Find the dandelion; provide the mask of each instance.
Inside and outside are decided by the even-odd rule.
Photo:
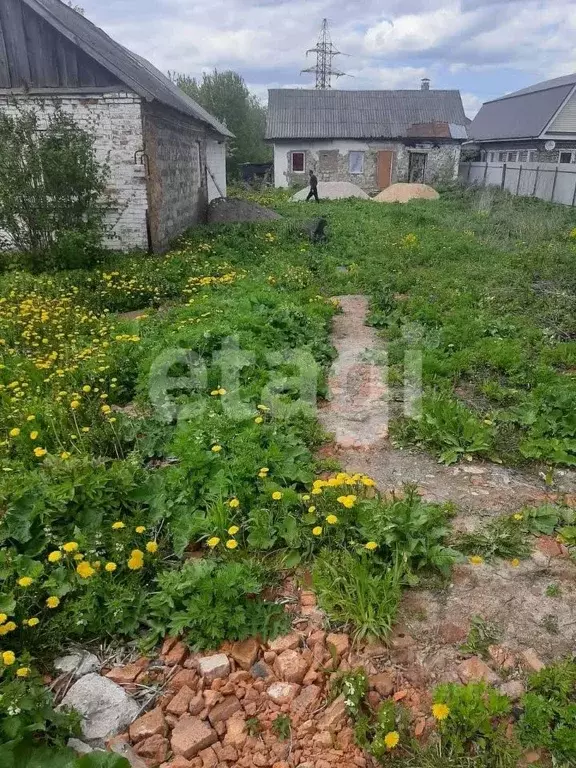
[[[81,561],[76,568],[76,571],[82,579],[87,579],[93,576],[97,571],[87,562]]]
[[[520,513],[516,513],[513,515],[513,519],[516,521],[522,521],[524,516]]]
[[[30,577],[26,576],[19,579],[18,580],[18,585],[24,588],[28,587],[33,583],[33,579]]]
[[[315,487],[311,490],[311,494],[314,495],[319,495],[323,493],[323,489],[320,487]]]
[[[37,458],[41,458],[46,455],[47,451],[46,449],[40,447],[36,447],[34,450],[34,454]]]
[[[14,428],[10,430],[9,435],[14,438],[19,436],[21,431],[19,428]]]
[[[361,483],[365,486],[367,487],[371,487],[375,486],[375,481],[367,476],[363,476],[361,479]]]
[[[520,564],[520,560],[517,558],[513,558],[510,563],[512,567],[518,567]]]
[[[306,494],[305,494],[301,496],[302,501],[309,501],[310,499],[310,495]]]
[[[312,534],[315,536],[319,536],[321,535],[323,531],[322,527],[318,526],[317,526],[312,529]]]
[[[240,530],[238,526],[234,525],[233,525],[227,531],[230,536],[232,536],[236,535],[239,531]]]
[[[112,410],[110,406],[108,405],[104,405],[102,406],[101,407],[101,412],[104,414],[109,414],[111,411]]]
[[[66,451],[64,451],[60,454],[60,458],[65,461],[70,459],[71,457],[71,453]]]
[[[14,653],[11,651],[6,651],[2,653],[2,660],[5,666],[9,666],[15,663],[16,658]]]
[[[49,596],[46,601],[47,608],[54,609],[58,607],[60,603],[60,599],[56,596]],[[31,619],[28,624],[31,625]]]
[[[263,404],[258,404],[257,406],[258,410],[262,411],[263,412],[267,412],[271,409],[270,408]]]
[[[33,441],[37,439],[39,434],[37,431],[31,431],[29,435],[30,439]]]
[[[35,416],[35,415],[30,414],[32,415],[28,415],[26,420],[29,422],[34,421],[36,417]]]
[[[16,676],[20,678],[24,678],[28,676],[30,672],[30,668],[26,667],[20,667],[22,668],[18,668],[16,672]]]
[[[226,542],[226,548],[232,550],[238,547],[238,543],[235,539],[231,539],[227,541]]]
[[[74,410],[78,409],[80,405],[80,403],[78,400],[74,400],[70,402],[70,407]]]
[[[82,391],[85,393],[89,393],[91,392],[91,388],[89,385],[85,385],[82,387]]]
[[[29,627],[33,627],[37,625],[38,625],[40,620],[36,617],[33,617],[27,620],[27,624]]]
[[[283,495],[280,491],[276,491],[272,493],[272,499],[275,500],[281,500],[283,496]]]
[[[330,514],[332,515],[329,515],[325,518],[327,523],[331,525],[335,525],[338,521],[338,517],[336,515]]]
[[[105,571],[111,573],[117,570],[117,564],[111,561],[106,563],[105,567]]]
[[[3,613],[0,613],[0,625],[4,624],[7,620],[7,614]]]
[[[54,563],[58,562],[62,558],[62,554],[60,551],[56,550],[49,553],[48,558],[47,558],[49,562]]]
[[[111,525],[112,530],[120,530],[124,528],[125,528],[125,524],[121,521],[116,521]]]
[[[78,550],[78,543],[74,541],[72,541],[65,543],[62,547],[62,548],[66,553],[70,553],[74,552]]]
[[[217,444],[215,445],[213,445],[211,449],[212,452],[217,453],[221,451],[223,447]]]
[[[135,528],[135,532],[139,534],[141,534],[145,532],[146,530],[145,526],[140,525]]]
[[[437,703],[432,706],[432,713],[435,719],[439,721],[445,720],[448,716],[450,712],[449,708],[446,704],[442,703]]]
[[[146,549],[149,553],[153,554],[157,552],[158,548],[158,545],[156,541],[150,541],[146,543]]]
[[[262,467],[259,471],[261,474],[266,475],[269,473],[269,468],[267,467]]]
[[[214,536],[210,538],[209,538],[206,543],[209,548],[214,549],[220,542],[220,538]]]
[[[308,507],[308,513],[313,514],[316,510],[316,506],[312,505]]]
[[[469,558],[469,562],[473,565],[481,565],[484,561],[482,557],[478,555],[474,555],[470,557]]]
[[[391,731],[386,734],[384,738],[384,743],[387,749],[391,750],[395,748],[398,744],[400,740],[399,732],[395,731]]]
[[[75,561],[79,562],[83,560],[84,558],[84,554],[80,553],[76,553],[73,558]]]
[[[365,548],[369,551],[374,551],[378,546],[377,542],[373,541],[370,541],[365,544]]]
[[[232,508],[238,508],[240,505],[240,503],[238,499],[236,498],[232,498],[228,503],[229,507]]]
[[[351,508],[353,507],[357,497],[354,495],[349,495],[345,496],[341,496],[337,498],[338,503],[342,504],[346,508]]]
[[[143,560],[140,558],[132,556],[127,562],[128,568],[132,570],[138,570],[142,568],[143,566]]]

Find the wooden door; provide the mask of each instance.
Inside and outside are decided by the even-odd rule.
[[[387,188],[391,183],[392,168],[394,152],[392,151],[387,150],[383,151],[379,151],[377,161],[377,185],[380,190]]]

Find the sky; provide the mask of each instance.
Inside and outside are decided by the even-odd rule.
[[[75,0],[84,8],[86,16],[119,42],[146,58],[163,71],[175,71],[197,77],[214,69],[233,69],[243,76],[251,90],[265,101],[268,87],[314,87],[314,76],[299,71],[314,63],[314,57],[306,58],[306,49],[314,47],[323,17],[329,20],[333,43],[346,55],[336,57],[334,64],[349,75],[334,82],[333,87],[352,89],[418,88],[423,77],[431,78],[431,88],[460,89],[466,113],[472,118],[483,102],[540,81],[576,71],[576,0]]]

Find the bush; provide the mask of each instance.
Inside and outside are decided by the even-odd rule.
[[[108,172],[106,167],[100,165],[95,159],[93,138],[60,109],[46,118],[46,125],[41,125],[39,115],[34,110],[21,110],[17,116],[0,115],[0,228],[8,233],[12,246],[27,256],[35,269],[52,267],[61,268],[86,267],[93,263],[100,253],[99,246],[104,233],[104,218],[109,202],[104,197]]]

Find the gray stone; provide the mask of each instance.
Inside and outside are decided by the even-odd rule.
[[[517,701],[524,695],[525,691],[525,687],[523,683],[519,680],[511,680],[504,683],[499,687],[499,691],[503,694],[507,696],[513,701]]]
[[[87,743],[93,746],[104,746],[105,740],[117,734],[126,728],[138,716],[140,709],[139,705],[127,694],[123,688],[110,680],[95,673],[91,673],[79,679],[70,689],[64,698],[60,706],[73,708],[82,715],[82,736]]]
[[[75,680],[93,672],[98,672],[102,666],[98,658],[93,654],[86,651],[76,651],[58,658],[54,662],[54,666],[56,670],[62,673],[72,673]]]
[[[67,743],[67,746],[72,749],[78,754],[82,755],[90,753],[94,751],[94,750],[91,746],[80,740],[75,738],[70,738]]]
[[[208,681],[213,681],[214,679],[226,677],[230,674],[230,664],[227,655],[221,653],[210,656],[201,658],[199,664],[200,674]]]

